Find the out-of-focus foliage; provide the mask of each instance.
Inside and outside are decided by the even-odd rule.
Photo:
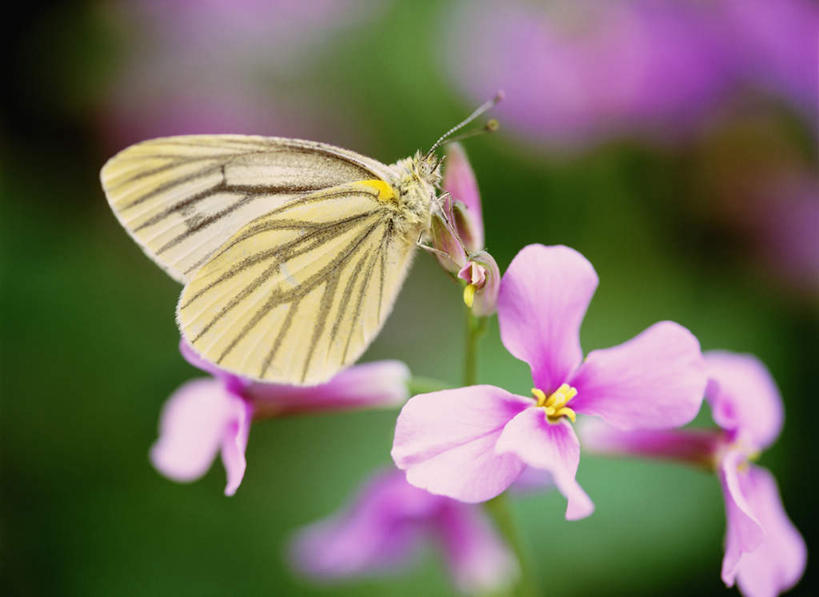
[[[407,575],[315,588],[288,570],[283,547],[294,528],[333,512],[375,468],[388,464],[395,413],[382,411],[272,420],[255,428],[248,447],[249,470],[236,497],[224,498],[219,467],[195,485],[177,485],[157,475],[147,460],[161,405],[174,389],[197,373],[179,356],[173,311],[179,287],[143,255],[113,219],[96,177],[109,154],[145,136],[190,132],[252,132],[298,136],[336,143],[388,162],[428,145],[473,108],[476,97],[464,96],[461,76],[479,71],[472,61],[499,58],[452,49],[465,36],[480,48],[493,24],[506,35],[513,12],[490,13],[486,27],[472,28],[479,6],[426,1],[285,2],[270,11],[260,2],[155,3],[146,0],[30,6],[13,24],[11,63],[5,82],[2,131],[0,350],[2,501],[0,584],[8,595],[449,595],[452,588],[432,551]],[[661,319],[673,319],[693,330],[704,347],[755,353],[768,365],[781,387],[787,415],[783,436],[762,462],[776,472],[786,506],[811,547],[818,531],[812,478],[817,462],[812,426],[819,416],[814,390],[819,339],[817,249],[816,101],[797,104],[791,83],[781,79],[709,101],[708,118],[672,140],[621,134],[566,154],[559,139],[546,148],[521,135],[511,114],[509,129],[464,142],[481,188],[487,247],[503,270],[524,243],[573,245],[593,262],[602,280],[581,333],[585,347],[612,345]],[[558,494],[527,494],[514,502],[533,561],[550,561],[539,569],[553,595],[724,595],[719,576],[724,518],[719,487],[711,476],[665,464],[584,457],[577,477],[598,505],[593,517],[575,524],[564,522]],[[460,292],[429,255],[419,255],[391,319],[364,359],[398,358],[408,363],[415,374],[459,382],[463,317]],[[494,321],[481,346],[479,380],[528,394],[529,373],[502,348]],[[532,101],[525,84],[506,90],[509,107]],[[818,583],[810,569],[795,593],[816,594]],[[503,84],[489,70],[478,86],[489,93]],[[679,80],[671,76],[661,83],[672,97]],[[578,8],[593,17],[599,2]]]

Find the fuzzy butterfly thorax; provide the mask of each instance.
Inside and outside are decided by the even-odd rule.
[[[402,159],[391,166],[398,174],[397,179],[394,183],[395,187],[398,192],[398,203],[395,209],[396,213],[395,224],[398,232],[415,240],[420,232],[429,230],[433,208],[437,195],[437,189],[442,179],[439,159],[435,156],[425,156],[418,151],[414,156]]]

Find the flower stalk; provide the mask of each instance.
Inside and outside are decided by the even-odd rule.
[[[513,518],[508,506],[506,495],[502,494],[484,503],[484,509],[491,519],[498,532],[503,538],[514,554],[518,564],[519,572],[518,580],[510,589],[509,594],[521,597],[533,597],[537,595],[522,543]],[[472,308],[466,307],[466,331],[465,354],[463,382],[465,387],[477,384],[477,356],[479,341],[486,329],[487,318],[474,315]]]
[[[463,382],[465,386],[475,385],[477,382],[477,357],[478,343],[486,328],[486,317],[479,317],[474,314],[471,308],[467,307],[466,312],[466,334],[464,366]]]

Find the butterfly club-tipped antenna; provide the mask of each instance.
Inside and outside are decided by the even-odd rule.
[[[449,137],[491,109],[503,99],[504,95],[503,91],[498,91],[493,98],[484,103],[463,120],[444,133],[433,145],[425,155],[427,159],[447,140],[452,141],[464,139],[485,132],[492,132],[498,129],[499,125],[496,119],[491,120],[482,128],[459,136],[451,139]]]

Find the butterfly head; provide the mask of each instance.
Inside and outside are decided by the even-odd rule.
[[[408,235],[417,235],[419,229],[425,230],[429,228],[432,210],[436,203],[438,190],[442,179],[440,159],[436,156],[424,155],[418,152],[413,156],[400,160],[392,166],[397,175],[394,184],[398,197],[398,201],[395,206],[397,218],[396,222],[400,227],[405,228]]]

